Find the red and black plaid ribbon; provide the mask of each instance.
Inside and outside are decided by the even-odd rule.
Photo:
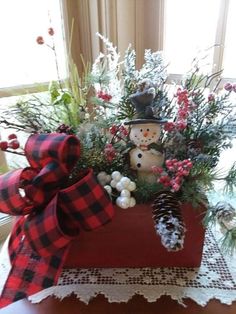
[[[68,187],[64,187],[67,180],[80,155],[80,144],[78,138],[72,135],[56,134],[39,134],[30,136],[25,147],[25,154],[31,167],[16,170],[0,176],[0,212],[18,216],[10,237],[9,244],[9,255],[12,267],[0,298],[0,308],[56,284],[61,271],[72,240],[79,235],[79,231],[81,227],[87,230],[92,230],[110,221],[114,213],[112,204],[109,197],[103,187],[99,185],[91,169],[86,170],[74,184]]]

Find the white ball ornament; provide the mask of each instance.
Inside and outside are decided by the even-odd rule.
[[[121,198],[119,203],[121,204],[119,206],[123,209],[127,209],[129,206],[130,202],[130,198],[126,197],[119,197]]]
[[[111,180],[111,175],[108,175],[107,173],[106,177],[106,181],[108,184]]]
[[[112,187],[109,185],[105,185],[104,188],[108,193],[109,194],[113,193],[112,192]]]
[[[111,180],[110,184],[112,188],[116,188],[117,182],[116,180]]]
[[[123,184],[122,184],[120,180],[116,185],[115,188],[116,186],[117,191],[122,191],[124,188]]]
[[[122,177],[120,181],[124,188],[127,188],[129,185],[131,181],[128,177],[123,177],[123,179]]]
[[[136,205],[136,201],[134,197],[132,197],[130,198],[129,207],[134,207]]]
[[[115,171],[113,172],[112,172],[111,176],[113,180],[119,181],[121,178],[122,177],[120,172],[119,171]]]
[[[102,171],[98,173],[97,178],[99,183],[104,186],[105,184],[106,186],[107,181],[106,176],[107,178],[107,173],[103,171]]]
[[[127,189],[131,192],[135,190],[136,188],[136,183],[132,181],[131,181],[128,186]]]
[[[128,189],[123,189],[121,192],[120,196],[123,197],[130,197],[130,191],[126,190]]]
[[[106,178],[107,174],[105,171],[102,171],[98,173],[97,177],[98,179],[102,179]]]
[[[121,207],[120,204],[121,204],[121,200],[122,198],[121,197],[117,197],[116,201],[116,205],[120,207]]]

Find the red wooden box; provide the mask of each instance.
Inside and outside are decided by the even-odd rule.
[[[196,267],[200,266],[205,232],[202,223],[203,216],[200,211],[192,208],[191,205],[183,204],[182,210],[187,229],[184,248],[183,250],[176,252],[168,252],[161,244],[159,236],[156,234],[152,217],[151,205],[139,205],[125,210],[115,206],[115,215],[112,221],[106,225],[96,230],[88,232],[83,231],[75,242],[74,241],[70,250],[65,267],[79,267],[83,268],[96,267]]]

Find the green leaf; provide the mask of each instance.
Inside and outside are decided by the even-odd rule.
[[[70,94],[66,92],[62,94],[64,95],[61,96],[61,100],[62,100],[64,104],[70,104],[72,100],[72,98]]]
[[[50,95],[51,97],[51,101],[53,102],[57,101],[56,100],[60,95],[59,91],[58,90],[58,86],[56,82],[52,82],[49,88]]]

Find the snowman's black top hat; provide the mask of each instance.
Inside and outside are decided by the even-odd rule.
[[[134,117],[135,119],[133,120],[124,122],[125,125],[140,124],[155,123],[160,124],[165,123],[168,121],[167,120],[160,117],[158,117],[154,116],[153,103],[155,96],[155,90],[152,86],[151,88],[147,88],[143,90],[139,90],[135,93],[130,96],[130,99],[132,104],[135,108],[136,112]]]
[[[158,118],[160,119],[156,118],[157,119],[152,118],[154,119],[136,119],[128,121],[126,121],[125,120],[124,125],[128,125],[143,124],[147,124],[151,123],[162,124],[167,122],[167,120],[166,119]]]

